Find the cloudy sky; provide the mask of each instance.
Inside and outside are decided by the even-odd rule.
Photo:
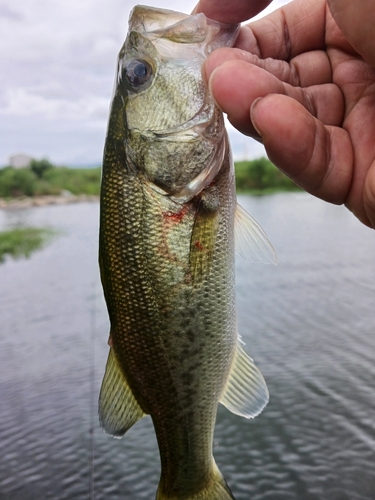
[[[2,37],[0,48],[0,165],[7,164],[9,156],[16,153],[25,153],[37,158],[46,157],[56,164],[74,165],[99,164],[101,160],[110,100],[112,92],[117,54],[126,36],[128,15],[136,2],[126,0],[0,0],[0,30]],[[265,154],[262,146],[229,128],[236,157],[256,157]],[[146,0],[145,4],[189,13],[197,2],[192,0]],[[288,2],[283,0],[274,0],[273,9]]]

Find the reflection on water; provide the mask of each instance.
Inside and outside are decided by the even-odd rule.
[[[247,349],[260,367],[268,383],[271,399],[265,411],[253,421],[243,420],[220,407],[215,435],[214,451],[217,462],[238,500],[351,500],[375,498],[375,384],[375,329],[374,306],[375,287],[374,232],[362,226],[344,209],[328,205],[301,194],[282,194],[261,198],[242,197],[241,202],[266,230],[278,253],[279,263],[277,267],[237,260],[238,322]],[[59,229],[61,236],[28,260],[8,260],[0,268],[0,500],[88,499],[109,500],[154,498],[159,477],[159,456],[151,423],[148,417],[142,420],[121,440],[115,440],[102,433],[98,426],[96,402],[107,353],[108,320],[99,281],[97,260],[98,204],[82,204],[0,212],[0,229],[22,224]]]
[[[10,256],[16,259],[24,257],[28,257],[34,252],[46,245],[53,235],[52,231],[44,228],[28,227],[17,227],[4,231],[0,231],[0,264],[4,262],[6,257]]]

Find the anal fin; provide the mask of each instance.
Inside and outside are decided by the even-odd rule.
[[[117,438],[121,438],[129,428],[145,415],[135,398],[116,358],[112,347],[109,353],[99,398],[99,416],[100,424],[105,432]]]
[[[260,371],[238,342],[231,370],[222,396],[220,402],[232,412],[246,418],[253,418],[259,414],[267,404],[269,399],[269,395],[266,383]]]

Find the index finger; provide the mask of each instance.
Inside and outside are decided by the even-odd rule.
[[[269,58],[287,61],[298,55],[306,52],[325,48],[325,38],[327,14],[326,0],[317,0],[310,2],[303,0],[295,0],[262,18],[243,27],[235,46],[239,48],[253,53],[264,59]]]
[[[271,0],[234,0],[230,1],[226,0],[200,0],[195,8],[193,12],[194,14],[202,12],[209,18],[223,23],[232,24],[236,24],[248,20],[260,12],[271,3]]]

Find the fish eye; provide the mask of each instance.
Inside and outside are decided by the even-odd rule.
[[[125,84],[130,90],[134,90],[143,89],[147,84],[151,82],[152,72],[152,67],[147,61],[135,59],[126,63],[123,70],[123,80]]]

